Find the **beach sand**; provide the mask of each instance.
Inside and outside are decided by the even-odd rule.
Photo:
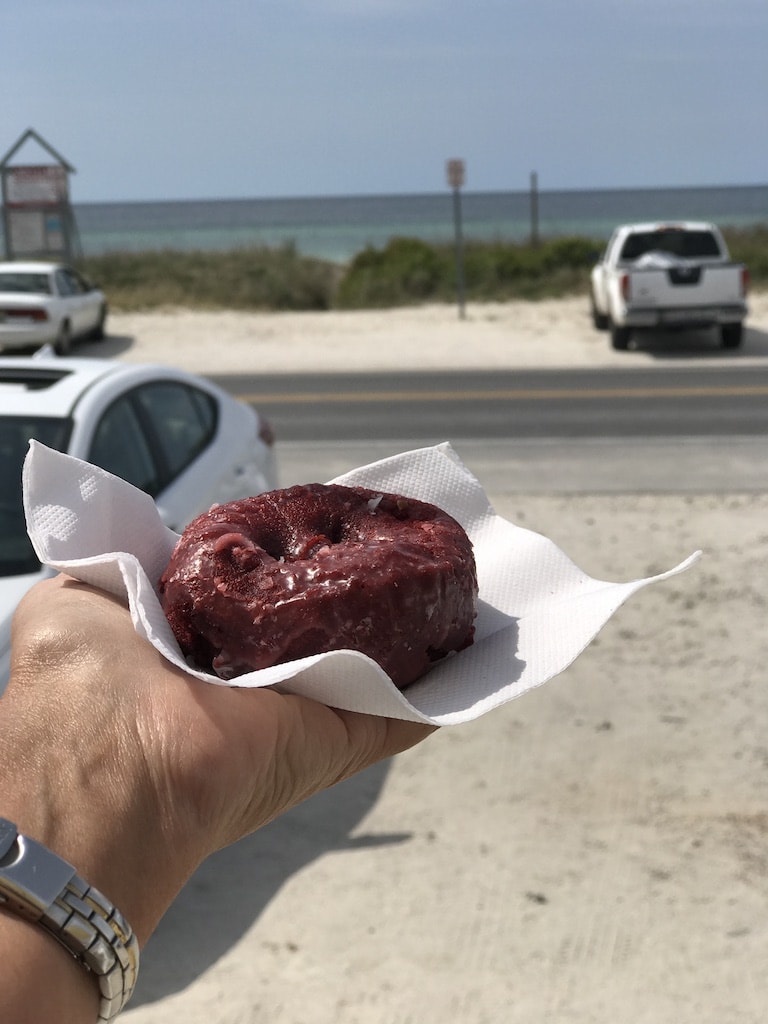
[[[469,725],[444,729],[423,745],[305,804],[248,839],[213,857],[190,881],[146,950],[137,994],[123,1018],[131,1024],[716,1024],[759,1024],[768,1007],[768,719],[765,688],[768,549],[768,481],[763,493],[490,495],[501,515],[552,538],[582,569],[598,579],[627,580],[669,568],[700,547],[705,555],[692,570],[630,598],[571,669],[541,688]],[[200,372],[531,366],[654,364],[658,352],[611,353],[606,336],[592,330],[583,300],[470,308],[464,321],[450,307],[347,314],[157,314],[113,316],[108,343],[121,358],[171,361]],[[768,354],[768,303],[757,296],[744,351],[726,358],[763,360]],[[671,358],[690,359],[703,352],[680,338]],[[711,360],[725,359],[712,342]]]
[[[527,368],[579,366],[636,366],[678,358],[687,360],[703,355],[720,360],[734,356],[720,349],[715,332],[669,335],[646,351],[613,352],[606,333],[593,329],[587,303],[581,296],[553,301],[468,305],[462,320],[456,307],[444,305],[388,310],[303,313],[195,312],[172,310],[161,312],[111,315],[109,327],[110,337],[97,351],[133,361],[166,361],[200,373],[264,372],[363,372],[397,370]],[[768,356],[768,292],[753,295],[744,344],[737,357],[742,360]]]

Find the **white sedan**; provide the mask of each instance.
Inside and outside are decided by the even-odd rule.
[[[108,360],[44,357],[0,357],[0,694],[7,681],[10,655],[10,623],[16,605],[26,591],[49,572],[38,561],[27,534],[22,504],[21,473],[30,438],[101,467],[152,495],[164,524],[179,532],[193,518],[214,504],[255,494],[278,487],[272,428],[264,416],[206,380],[177,369]]]
[[[36,262],[0,262],[0,349],[22,348],[50,344],[60,356],[68,354],[74,341],[86,338],[99,340],[104,337],[108,309],[105,294],[74,268],[58,263]]]

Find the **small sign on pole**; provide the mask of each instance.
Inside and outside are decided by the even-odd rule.
[[[452,158],[447,161],[446,167],[448,183],[453,192],[453,203],[455,238],[457,278],[457,290],[459,317],[463,319],[465,315],[465,282],[461,200],[460,191],[465,182],[465,162],[460,159]]]
[[[447,170],[448,182],[451,188],[456,189],[461,188],[465,182],[465,164],[463,160],[459,159],[449,159],[447,162]]]

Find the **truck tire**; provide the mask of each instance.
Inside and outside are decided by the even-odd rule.
[[[620,327],[613,324],[610,326],[611,344],[614,350],[620,351],[624,351],[628,349],[629,342],[631,335],[631,330],[626,327]]]
[[[743,326],[741,322],[737,323],[723,324],[721,327],[721,339],[722,347],[730,349],[737,348],[741,345],[743,338]]]

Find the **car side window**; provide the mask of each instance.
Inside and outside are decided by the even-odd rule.
[[[73,294],[85,294],[90,290],[87,281],[75,270],[67,267],[66,272],[69,282],[72,295]]]
[[[160,485],[157,467],[146,438],[128,396],[123,396],[117,400],[105,411],[97,426],[88,456],[88,461],[124,479],[154,497],[159,493]]]
[[[74,296],[85,293],[87,290],[81,277],[77,272],[70,268],[65,268],[62,272],[66,281],[67,290],[67,294]]]
[[[57,293],[61,296],[68,296],[72,294],[69,280],[66,272],[62,269],[57,269],[54,275]]]
[[[215,400],[205,392],[192,386],[170,381],[158,381],[136,389],[133,394],[151,428],[170,474],[173,479],[200,454],[210,442],[216,430],[217,408]]]

